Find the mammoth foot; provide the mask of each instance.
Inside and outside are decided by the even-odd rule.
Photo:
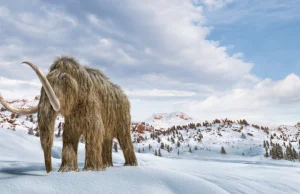
[[[111,163],[105,163],[107,164],[103,164],[104,168],[111,167],[114,165]]]
[[[137,161],[128,163],[127,162],[123,165],[126,166],[138,166],[138,165]]]
[[[95,167],[97,168],[93,167],[85,167],[81,170],[84,171],[104,171],[105,168],[101,167]]]
[[[72,171],[79,172],[79,169],[77,168],[72,167],[68,166],[61,166],[59,170],[57,171],[60,172],[71,172]]]

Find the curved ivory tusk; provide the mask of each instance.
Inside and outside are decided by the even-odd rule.
[[[4,100],[2,95],[1,94],[0,92],[0,103],[8,110],[16,114],[23,115],[29,115],[34,114],[38,112],[38,105],[35,106],[31,108],[24,108],[26,109],[20,108],[16,108],[10,105]]]
[[[29,65],[36,73],[39,78],[46,93],[51,104],[53,109],[58,112],[60,109],[60,103],[54,92],[52,87],[45,76],[43,74],[38,67],[33,64],[30,62],[25,61],[21,63],[23,63]]]

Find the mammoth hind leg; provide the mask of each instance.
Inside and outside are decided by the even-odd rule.
[[[59,172],[80,171],[78,169],[77,154],[79,139],[80,135],[79,134],[74,135],[74,134],[68,136],[68,133],[66,129],[63,134],[63,142],[62,157],[62,161],[61,166]]]
[[[131,141],[131,138],[129,130],[128,133],[124,134],[118,134],[118,136],[117,138],[120,144],[121,149],[122,149],[125,160],[125,162],[124,166],[136,166],[138,165],[134,150],[133,145]]]
[[[104,139],[102,149],[102,158],[104,167],[106,167],[113,166],[112,159],[112,139],[108,138],[106,139]]]

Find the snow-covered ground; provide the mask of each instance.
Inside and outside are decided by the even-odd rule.
[[[47,175],[44,165],[43,154],[37,134],[37,116],[28,117],[13,115],[8,111],[0,110],[0,194],[13,193],[101,193],[126,193],[130,194],[137,193],[249,193],[300,193],[300,188],[297,183],[300,179],[300,165],[299,161],[274,160],[264,157],[265,151],[263,141],[279,143],[285,152],[285,144],[289,144],[299,151],[300,122],[294,126],[283,126],[267,129],[261,126],[243,124],[236,121],[228,121],[211,122],[204,126],[202,122],[181,112],[154,114],[144,121],[149,124],[133,125],[132,138],[139,165],[138,167],[123,167],[124,160],[121,150],[113,153],[114,166],[100,172],[79,172],[61,173],[57,172],[61,162],[62,137],[57,137],[59,125],[65,121],[60,115],[56,121],[54,144],[52,152],[53,171]],[[20,100],[11,102],[13,106],[25,108],[36,104],[38,100],[31,101]],[[79,143],[79,167],[83,169],[84,157],[84,143]],[[177,125],[186,125],[199,122],[198,127],[177,127]],[[161,152],[162,157],[154,156],[155,150]],[[227,155],[220,154],[221,147],[225,148]],[[176,130],[172,130],[172,126],[176,126]],[[30,130],[32,135],[27,135]],[[272,148],[271,144],[268,151]]]
[[[260,157],[244,157],[238,160],[236,157],[228,155],[215,155],[219,159],[209,159],[214,157],[206,157],[194,159],[187,154],[185,158],[175,158],[157,157],[152,154],[146,153],[137,153],[139,167],[122,167],[124,160],[121,151],[113,153],[113,158],[114,166],[100,172],[81,172],[59,173],[57,171],[59,167],[62,143],[60,138],[55,139],[52,155],[53,167],[53,171],[47,175],[44,166],[43,153],[41,149],[39,138],[20,132],[0,128],[0,194],[27,193],[60,193],[64,194],[85,193],[125,193],[132,194],[136,193],[140,194],[145,193],[198,193],[247,193],[251,194],[256,193],[299,193],[300,167],[299,163],[295,163],[287,161],[273,161],[264,159]],[[79,162],[80,168],[83,168],[84,156],[84,144],[80,143],[79,150]]]

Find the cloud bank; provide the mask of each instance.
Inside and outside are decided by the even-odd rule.
[[[79,0],[72,3],[57,1],[52,2],[36,0],[30,3],[23,1],[16,3],[8,1],[0,6],[0,22],[1,26],[0,55],[0,89],[4,96],[10,97],[34,94],[38,94],[40,89],[39,83],[35,81],[36,77],[30,68],[20,65],[21,61],[28,60],[34,62],[46,73],[49,67],[56,57],[62,55],[74,55],[81,64],[100,69],[123,88],[130,98],[132,103],[132,115],[135,120],[142,120],[155,112],[184,111],[202,119],[218,117],[240,117],[264,119],[269,114],[267,119],[282,122],[296,122],[297,106],[300,100],[299,95],[300,84],[299,76],[292,72],[281,80],[271,80],[267,78],[260,78],[252,74],[251,70],[255,64],[245,60],[243,52],[229,54],[228,48],[217,41],[207,39],[214,26],[208,26],[204,11],[221,9],[233,1],[227,0],[171,1],[142,1],[126,0],[121,3],[114,1],[86,1],[83,7]],[[284,120],[287,115],[291,115],[288,120]]]

